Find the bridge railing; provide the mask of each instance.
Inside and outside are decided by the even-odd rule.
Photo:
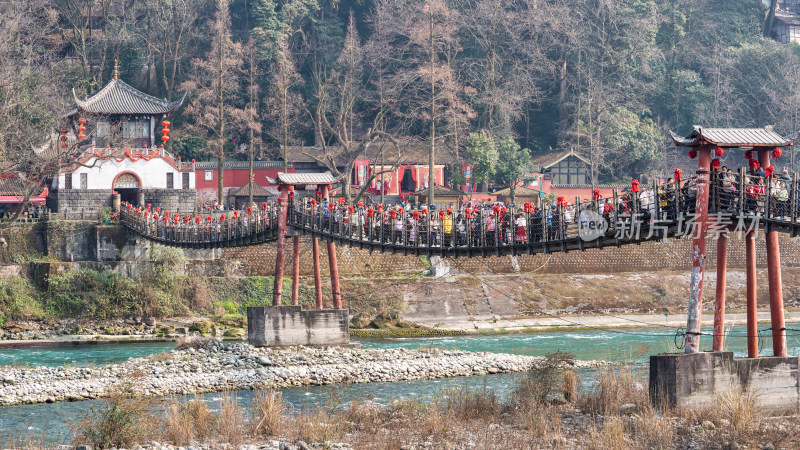
[[[195,216],[150,210],[129,205],[123,205],[118,219],[127,226],[144,236],[157,241],[185,245],[201,245],[234,242],[238,240],[256,239],[263,240],[277,235],[277,210],[273,203],[264,203],[260,210],[226,211],[199,216]]]
[[[637,192],[628,192],[605,199],[601,198],[590,200],[573,199],[571,203],[561,197],[557,203],[538,208],[529,204],[472,208],[429,209],[425,207],[408,211],[399,206],[391,207],[329,203],[307,198],[293,201],[289,221],[294,226],[313,233],[348,242],[413,250],[452,249],[465,249],[485,252],[500,248],[525,246],[579,239],[581,225],[600,216],[605,223],[605,235],[617,236],[625,240],[664,235],[667,227],[677,221],[679,213],[693,211],[696,192],[692,190],[695,180],[691,179],[646,187]]]
[[[486,253],[503,248],[521,248],[577,240],[590,221],[602,220],[602,237],[612,237],[617,242],[662,238],[678,224],[688,224],[695,210],[697,193],[695,176],[682,180],[633,188],[607,197],[588,200],[560,198],[555,204],[536,206],[527,203],[522,205],[500,205],[439,209],[423,207],[413,210],[386,206],[317,201],[310,198],[290,198],[288,221],[289,227],[353,244],[423,252],[456,249]],[[227,211],[195,216],[176,216],[123,204],[120,218],[125,224],[145,236],[168,243],[190,245],[227,243],[256,237],[256,241],[277,237],[278,224],[277,203],[267,202],[259,210]],[[798,180],[758,177],[744,172],[724,173],[714,170],[710,178],[709,213],[759,217],[760,223],[798,223]]]

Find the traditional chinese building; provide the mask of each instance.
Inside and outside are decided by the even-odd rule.
[[[764,2],[767,7],[771,6],[771,1],[777,1],[775,9],[774,20],[772,27],[772,38],[782,43],[796,42],[800,42],[800,0],[774,0],[769,1],[765,0]]]
[[[48,199],[48,206],[52,211],[69,213],[82,212],[94,213],[106,206],[112,206],[114,199],[139,204],[151,203],[176,211],[193,211],[196,203],[194,162],[184,162],[174,157],[160,144],[168,142],[169,124],[167,117],[182,105],[183,99],[174,102],[153,97],[128,85],[116,76],[97,93],[83,100],[75,96],[75,105],[68,115],[78,132],[77,139],[81,154],[62,169],[51,185],[52,192]]]

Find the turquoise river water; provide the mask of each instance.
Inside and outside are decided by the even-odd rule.
[[[572,353],[580,360],[600,359],[632,362],[645,371],[648,355],[665,352],[676,352],[674,329],[652,327],[639,329],[560,331],[554,332],[446,337],[381,339],[358,339],[363,348],[431,347],[540,356],[560,350]],[[393,399],[414,398],[433,398],[449,388],[464,386],[491,389],[501,396],[507,396],[513,389],[520,375],[515,373],[472,377],[387,383],[374,383],[351,385],[346,387],[326,386],[297,387],[282,389],[283,397],[297,409],[308,408],[327,402],[333,391],[344,403],[353,398],[370,398],[377,402],[385,403]],[[97,405],[99,401],[78,402],[0,407],[0,446],[28,439],[52,444],[71,441],[73,427],[89,409]],[[0,365],[18,364],[29,365],[101,365],[173,349],[174,343],[144,343],[85,345],[69,347],[0,349]],[[730,329],[725,346],[741,357],[746,349],[745,330],[739,326]],[[790,353],[797,356],[800,351],[800,334],[789,332],[788,343]],[[235,391],[240,404],[247,408],[252,399],[251,391]],[[769,331],[764,331],[761,340],[763,355],[772,353]],[[213,408],[217,407],[221,394],[212,393],[199,396]],[[586,385],[591,385],[594,370],[583,370],[580,375]],[[701,340],[702,349],[709,349],[712,339],[705,335]]]

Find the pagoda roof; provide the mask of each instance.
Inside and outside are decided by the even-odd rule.
[[[572,148],[569,150],[565,150],[558,152],[550,152],[536,157],[532,159],[532,163],[540,169],[547,169],[557,164],[570,156],[574,157],[588,165],[590,161],[578,154]]]
[[[181,106],[185,98],[186,94],[178,101],[172,102],[149,95],[136,89],[119,79],[115,78],[94,95],[84,100],[79,99],[73,90],[77,111],[100,114],[146,114],[151,115],[171,113]]]
[[[330,172],[318,173],[290,173],[278,172],[277,177],[274,179],[267,177],[268,181],[272,184],[297,185],[317,185],[338,183],[344,175],[340,175],[339,177],[334,177]]]
[[[684,139],[670,130],[671,137],[677,146],[693,147],[704,145],[714,145],[720,147],[780,147],[791,146],[798,137],[797,133],[786,137],[782,136],[773,130],[771,126],[760,128],[706,128],[695,125],[691,134]]]
[[[515,189],[515,197],[521,198],[522,197],[538,197],[540,192],[539,190],[535,190],[524,186],[517,186]],[[500,196],[510,196],[511,192],[511,188],[504,188],[506,189],[499,190],[493,193],[493,195]]]

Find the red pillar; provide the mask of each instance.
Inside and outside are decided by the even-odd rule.
[[[312,253],[313,261],[314,281],[315,287],[316,309],[323,309],[323,302],[321,280],[321,276],[319,252],[319,240],[315,235],[312,239]]]
[[[285,249],[287,225],[288,197],[288,186],[284,185],[279,185],[280,197],[277,246],[275,276],[273,288],[273,306],[279,306],[281,303],[281,296],[285,258]]]
[[[329,267],[331,283],[332,297],[332,305],[334,309],[342,309],[341,293],[339,284],[340,278],[339,280],[338,265],[335,244],[332,239],[327,242],[327,250],[329,262]],[[330,202],[329,187],[328,185],[322,185],[322,195],[326,200]]]
[[[685,353],[699,353],[699,337],[701,321],[701,312],[705,262],[706,256],[706,240],[709,192],[709,177],[712,146],[702,146],[697,148],[699,157],[696,186],[697,190],[695,217],[695,222],[701,229],[695,232],[692,255],[692,268],[690,286],[690,294],[687,318],[687,324],[685,342]]]
[[[715,309],[714,324],[713,351],[718,352],[723,351],[724,343],[724,327],[725,311],[727,250],[728,239],[727,234],[722,233],[719,237],[717,244],[717,273],[716,286]]]
[[[299,277],[300,267],[299,236],[295,235],[293,238],[293,251],[292,284],[292,305],[299,305]]]
[[[747,232],[745,239],[746,247],[746,289],[747,307],[746,320],[747,336],[748,358],[758,358],[757,314],[757,289],[756,270],[755,239],[754,232]]]
[[[765,234],[768,275],[768,281],[770,304],[771,325],[773,338],[773,352],[774,356],[787,357],[787,352],[784,313],[784,306],[782,294],[782,284],[780,262],[780,254],[777,231],[771,230],[767,227]],[[758,148],[759,164],[766,169],[770,164],[770,148]]]

